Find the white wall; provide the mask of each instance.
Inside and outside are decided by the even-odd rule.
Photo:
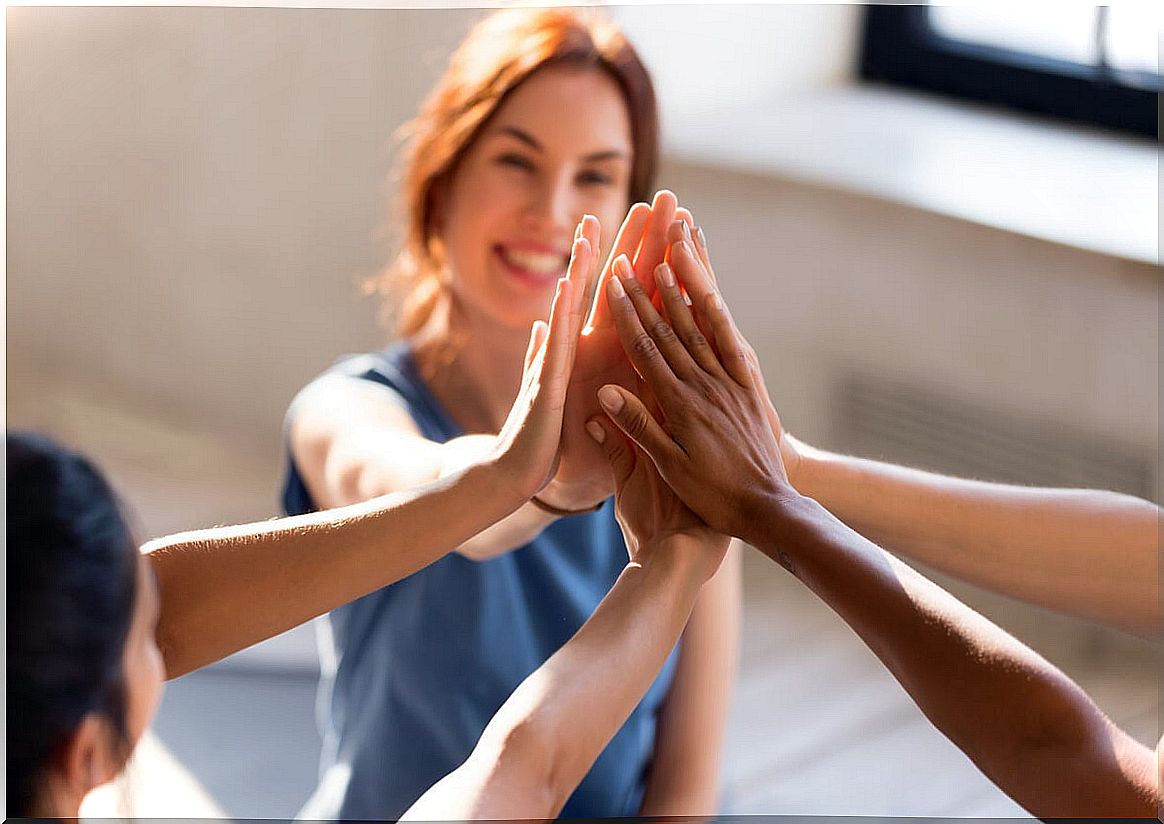
[[[339,353],[378,346],[385,338],[375,321],[377,303],[362,297],[357,286],[389,259],[383,229],[390,210],[393,133],[412,114],[475,13],[461,10],[419,11],[175,8],[21,8],[8,11],[8,256],[9,344],[14,365],[114,382],[128,391],[167,401],[214,426],[253,432],[273,432],[294,389]]]
[[[612,15],[632,40],[654,76],[663,118],[664,133],[706,110],[735,105],[772,104],[784,97],[845,82],[852,74],[861,9],[859,5],[809,3],[805,4],[771,4],[637,5],[613,7]]]
[[[116,403],[205,432],[276,461],[281,415],[295,390],[340,353],[377,347],[385,340],[374,300],[361,296],[357,284],[387,261],[392,132],[413,113],[451,48],[479,12],[460,10],[347,10],[167,8],[16,8],[8,10],[8,351],[10,424],[64,426],[60,387],[104,393]],[[1105,436],[1153,456],[1158,448],[1158,270],[786,180],[672,161],[659,182],[676,189],[707,227],[729,298],[764,359],[790,426],[826,444],[835,434],[831,391],[846,369],[901,377],[998,410]],[[771,99],[836,83],[846,73],[857,28],[857,7],[820,6],[642,7],[615,10],[654,67],[669,121],[689,119],[703,105]],[[68,422],[83,444],[102,416]]]

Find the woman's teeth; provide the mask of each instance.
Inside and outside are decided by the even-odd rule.
[[[540,253],[501,249],[501,254],[504,260],[510,264],[533,274],[547,277],[561,274],[565,268],[564,256],[552,253]]]

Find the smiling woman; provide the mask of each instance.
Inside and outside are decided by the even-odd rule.
[[[525,9],[500,12],[484,19],[460,46],[412,127],[401,191],[407,226],[402,252],[383,278],[384,293],[398,298],[398,343],[383,351],[343,361],[300,392],[287,414],[290,460],[283,501],[289,515],[350,503],[450,476],[492,448],[517,393],[531,325],[547,316],[556,280],[565,269],[576,227],[599,248],[599,225],[606,228],[606,247],[628,251],[645,273],[662,261],[665,233],[677,212],[673,194],[627,211],[632,201],[648,198],[658,154],[657,114],[651,81],[635,52],[618,30],[592,11]],[[321,639],[326,717],[320,787],[302,814],[309,818],[396,818],[431,784],[466,759],[498,705],[585,622],[623,569],[628,554],[608,499],[615,488],[608,461],[581,429],[598,384],[632,379],[616,339],[594,334],[581,342],[567,403],[561,458],[549,483],[527,504],[427,569],[331,613]],[[655,681],[561,812],[569,817],[712,813],[715,809],[719,757],[734,665],[739,595],[733,558],[703,591],[682,639]],[[628,214],[618,238],[610,231]]]
[[[382,292],[403,296],[397,331],[402,338],[415,335],[450,295],[443,277],[448,271],[441,220],[444,206],[451,205],[450,187],[470,155],[492,150],[494,162],[527,177],[521,188],[552,184],[554,173],[577,173],[576,185],[590,189],[589,203],[560,203],[576,208],[565,221],[569,232],[585,210],[597,215],[604,226],[616,226],[629,201],[649,199],[658,155],[658,116],[652,82],[634,50],[615,27],[597,16],[559,10],[539,13],[515,12],[495,14],[483,20],[450,58],[447,71],[407,131],[411,136],[401,195],[402,212],[408,217],[404,248],[381,282]],[[604,194],[621,207],[615,216],[594,201]],[[590,100],[586,92],[602,88],[602,101]],[[503,134],[511,139],[492,147],[483,146],[493,137],[501,143]],[[517,91],[536,87],[516,102]]]
[[[606,74],[565,65],[543,70],[523,84],[504,103],[461,159],[456,175],[437,196],[434,219],[439,229],[452,292],[451,310],[466,316],[453,322],[481,330],[495,324],[520,347],[532,321],[544,317],[555,281],[564,274],[575,225],[582,214],[594,214],[604,226],[616,226],[625,212],[632,152],[630,120],[617,84]]]

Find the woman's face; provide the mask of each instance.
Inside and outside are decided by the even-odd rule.
[[[125,703],[125,729],[115,729],[108,717],[86,718],[78,729],[74,744],[83,755],[80,759],[66,758],[68,771],[63,782],[49,783],[47,807],[55,816],[76,817],[84,795],[118,776],[155,715],[160,700],[164,678],[163,660],[156,643],[159,606],[156,580],[149,562],[140,554],[137,558],[137,575],[135,598],[131,622],[122,655],[122,669]]]
[[[501,106],[465,154],[438,206],[437,225],[445,247],[457,303],[472,319],[527,333],[532,321],[546,317],[557,279],[565,274],[576,223],[588,212],[599,219],[604,235],[603,245],[608,247],[628,207],[627,193],[632,161],[631,125],[625,102],[616,82],[600,70],[564,66],[541,69],[519,86]]]

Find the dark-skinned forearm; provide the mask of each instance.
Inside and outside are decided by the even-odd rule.
[[[1079,687],[1040,656],[925,578],[837,520],[815,501],[794,495],[753,501],[747,520],[757,526],[744,538],[791,571],[846,621],[890,670],[930,720],[977,764],[984,773],[1027,809],[1039,816],[1147,816],[1156,807],[1151,753],[1116,729]]]

